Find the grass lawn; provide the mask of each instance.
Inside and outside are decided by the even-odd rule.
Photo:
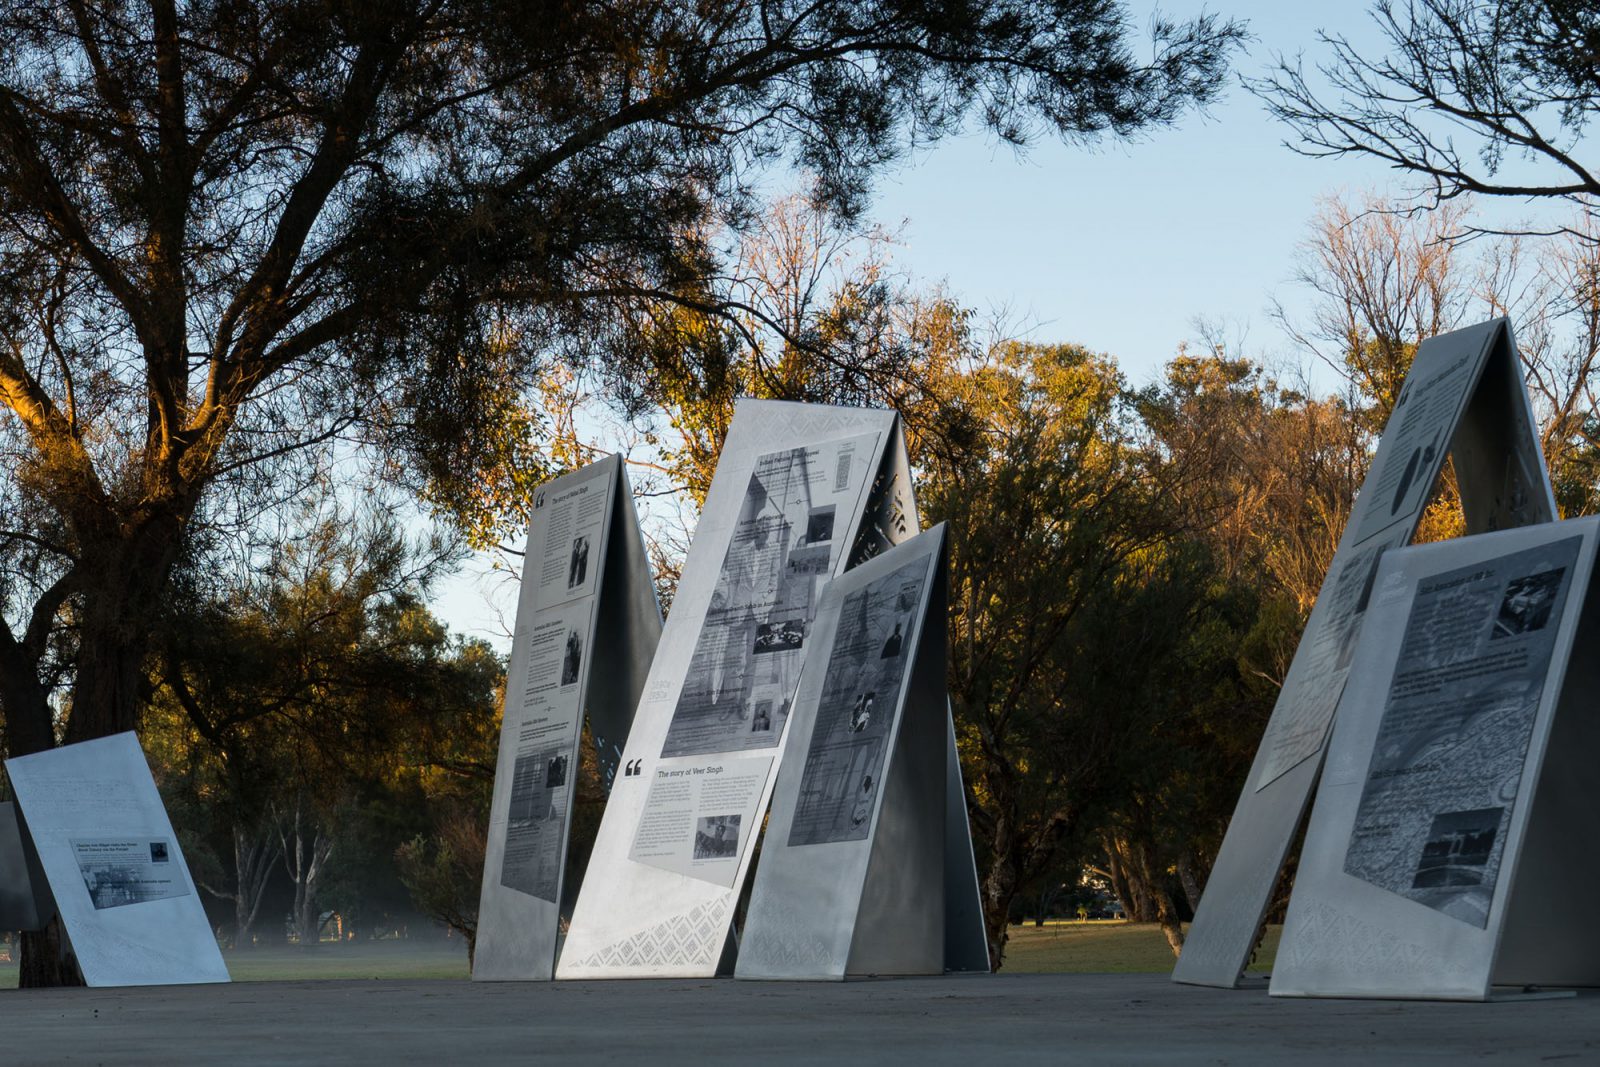
[[[464,946],[458,938],[364,942],[326,943],[308,951],[286,945],[224,952],[224,958],[234,981],[373,979],[467,979],[468,971]],[[1062,921],[1035,928],[1032,924],[1011,927],[1003,969],[1007,973],[1163,973],[1171,971],[1174,959],[1160,928],[1153,924],[1134,924],[1117,921]],[[1269,970],[1277,945],[1281,927],[1269,927],[1267,939],[1252,971]],[[17,980],[16,963],[0,961],[0,988],[15,988]]]
[[[459,939],[431,938],[423,940],[393,940],[321,944],[307,951],[293,946],[256,947],[240,951],[224,950],[223,957],[234,981],[373,979],[466,979],[469,975],[464,943]],[[14,988],[17,983],[17,965],[13,962],[0,962],[0,988]]]
[[[1172,970],[1175,957],[1157,924],[1137,924],[1120,921],[1059,921],[1038,928],[1031,924],[1010,927],[1002,971],[1010,973],[1164,973]],[[1282,927],[1270,926],[1263,947],[1249,971],[1270,971]]]

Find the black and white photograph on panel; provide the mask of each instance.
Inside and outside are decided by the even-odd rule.
[[[772,731],[774,699],[758,699],[753,702],[751,718],[751,731],[759,734]]]
[[[1533,725],[1554,650],[1555,628],[1545,624],[1561,610],[1582,539],[1574,537],[1425,578],[1418,582],[1343,864],[1345,872],[1482,929],[1487,925],[1511,813],[1516,803]]]
[[[1414,890],[1482,885],[1506,811],[1503,806],[1470,811],[1441,813],[1433,818],[1412,883]]]
[[[1541,629],[1548,624],[1565,569],[1556,569],[1514,579],[1507,586],[1496,621],[1494,632],[1496,638],[1512,637]]]
[[[563,655],[560,679],[560,685],[564,687],[576,684],[580,676],[583,654],[583,637],[581,632],[575,628],[568,631]]]
[[[90,899],[96,911],[189,895],[190,890],[181,873],[171,861],[170,846],[168,840],[73,840],[71,846]]]
[[[547,748],[518,755],[514,764],[500,882],[505,887],[551,902],[556,901],[567,799],[565,787],[570,756],[564,748]]]
[[[666,757],[767,748],[777,743],[787,711],[787,699],[768,708],[773,720],[767,729],[752,728],[753,701],[760,693],[792,693],[819,590],[839,555],[834,531],[838,505],[820,500],[851,488],[850,477],[860,453],[870,451],[873,438],[845,438],[819,446],[784,450],[759,456],[750,479],[660,755]]]
[[[568,589],[574,589],[582,585],[587,580],[590,543],[590,538],[586,535],[579,535],[573,539],[570,551],[567,585]]]
[[[824,680],[815,725],[803,767],[797,805],[788,840],[790,846],[866,839],[869,832],[895,713],[910,657],[901,653],[912,637],[914,614],[926,582],[927,562],[920,560],[899,569],[845,597]]]
[[[738,851],[741,814],[734,813],[701,817],[697,821],[692,858],[696,860],[724,859],[736,856]]]

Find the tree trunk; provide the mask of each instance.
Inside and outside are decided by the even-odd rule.
[[[318,882],[333,848],[331,839],[317,826],[312,826],[303,813],[303,801],[297,800],[290,824],[283,831],[284,860],[294,885],[293,920],[298,943],[303,948],[315,947],[319,943],[320,915],[316,897]]]
[[[59,917],[55,915],[41,931],[22,932],[20,945],[19,988],[82,986],[86,984]]]
[[[1186,854],[1178,860],[1177,871],[1184,893],[1186,902],[1191,915],[1197,913],[1203,890],[1195,874],[1193,860],[1190,855]]]
[[[234,945],[236,949],[250,946],[253,942],[253,926],[259,913],[271,871],[278,857],[278,849],[267,832],[247,833],[243,827],[236,825],[233,829],[237,892],[234,896],[236,929]]]
[[[992,858],[982,884],[982,901],[985,928],[992,969],[997,972],[1002,966],[1004,948],[1007,940],[1010,909],[1020,881],[1020,865],[1015,857],[1015,844],[1008,820],[1001,818],[998,822],[992,844]]]
[[[28,755],[54,747],[51,709],[48,702],[48,692],[39,679],[37,661],[24,653],[19,644],[0,657],[0,719],[5,725],[8,757]]]
[[[1129,921],[1140,921],[1137,914],[1138,904],[1129,880],[1117,842],[1110,837],[1102,836],[1102,847],[1107,857],[1107,871],[1112,892],[1121,906],[1124,918]]]
[[[1141,875],[1154,908],[1155,917],[1168,941],[1175,957],[1180,956],[1184,940],[1181,924],[1172,896],[1163,880],[1159,875],[1159,869],[1151,862],[1151,849],[1147,846],[1139,846],[1137,854],[1137,860]]]
[[[78,621],[78,649],[66,739],[70,744],[135,729],[145,696],[144,666],[151,643],[151,622],[180,548],[182,525],[175,517],[148,520],[130,536],[86,544],[78,564],[81,609]]]

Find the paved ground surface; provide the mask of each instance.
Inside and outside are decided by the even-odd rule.
[[[1480,1004],[1273,1000],[1257,990],[1231,992],[1175,986],[1159,975],[1005,975],[820,984],[701,981],[473,985],[462,981],[327,981],[119,990],[8,991],[0,995],[0,1062],[7,1064],[263,1064],[593,1062],[648,1065],[694,1062],[878,1062],[979,1065],[1001,1062],[1192,1064],[1382,1062],[1600,1062],[1600,994],[1571,999]]]

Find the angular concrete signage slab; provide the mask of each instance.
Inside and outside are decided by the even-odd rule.
[[[1600,604],[1592,580],[1600,520],[1582,519],[1391,551],[1380,564],[1350,679],[1342,697],[1271,983],[1272,995],[1487,999],[1531,985],[1600,985],[1600,933],[1584,920],[1600,877],[1600,851],[1592,847],[1594,763],[1600,752],[1600,719],[1593,706],[1600,679]]]
[[[87,985],[94,987],[228,982],[229,974],[137,738],[130,732],[6,760],[6,767],[30,837]]]
[[[622,750],[661,628],[661,617],[623,461],[614,455],[538,487],[524,561],[491,812],[473,975],[476,980],[548,980],[553,976],[562,921],[570,916],[576,883],[567,872],[568,841],[585,712],[598,756],[601,780],[609,788],[621,767]]]
[[[1411,541],[1448,454],[1454,461],[1468,534],[1552,521],[1556,511],[1509,322],[1498,319],[1428,340],[1421,345],[1382,438],[1299,645],[1214,866],[1173,976],[1176,982],[1235,987],[1255,945],[1274,888],[1314,791],[1334,711],[1347,680],[1380,556]]]
[[[784,747],[794,694],[814,633],[819,597],[829,580],[913,535],[918,527],[903,443],[894,412],[744,400],[737,407],[623,756],[624,770],[605,813],[557,972],[558,978],[708,976],[732,969],[733,919]],[[976,881],[968,853],[965,892],[976,907]]]
[[[947,585],[943,526],[923,533],[833,580],[822,593],[813,634],[813,649],[801,673],[791,720],[790,753],[780,770],[735,972],[739,978],[842,978],[870,974],[940,974],[946,969],[945,808],[950,719],[946,691]],[[958,855],[970,864],[972,849],[964,810],[959,817]],[[981,917],[970,914],[968,936],[983,939]]]

